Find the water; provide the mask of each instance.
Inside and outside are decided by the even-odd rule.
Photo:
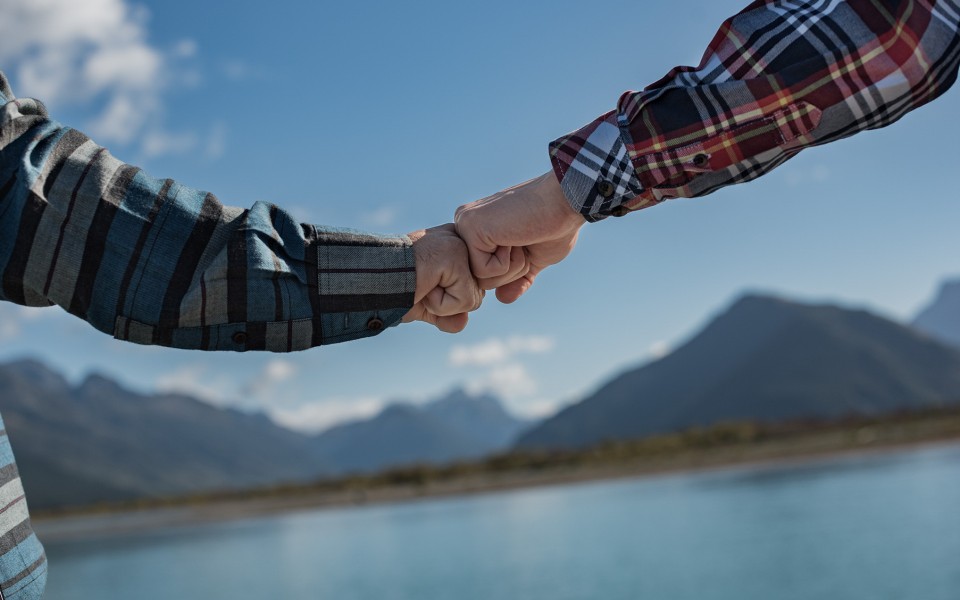
[[[95,541],[47,544],[51,561],[48,600],[292,599],[380,600],[567,599],[810,599],[960,599],[960,445],[950,446],[781,467],[750,468],[526,490],[489,495],[382,506],[319,511]]]

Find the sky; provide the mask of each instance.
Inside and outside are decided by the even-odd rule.
[[[0,65],[19,96],[41,98],[56,118],[89,134],[123,160],[216,194],[227,205],[250,206],[258,200],[273,201],[307,222],[400,234],[450,221],[457,206],[549,171],[547,143],[614,107],[621,92],[654,83],[675,65],[696,64],[721,22],[744,7],[746,0],[547,1],[305,3],[288,0],[215,2],[101,0],[0,3]],[[461,335],[441,334],[425,324],[401,325],[374,338],[292,354],[206,353],[134,345],[114,340],[57,308],[29,309],[0,303],[0,362],[27,356],[44,360],[77,382],[91,372],[104,373],[139,391],[185,391],[217,405],[264,411],[286,425],[315,430],[343,420],[372,415],[390,400],[426,401],[456,386],[496,392],[518,415],[543,416],[584,397],[611,376],[671,351],[746,290],[865,308],[906,322],[929,300],[943,278],[960,275],[960,198],[955,183],[960,132],[960,92],[956,89],[890,127],[805,152],[758,181],[585,226],[573,255],[541,275],[533,289],[513,306],[499,305],[491,295]]]

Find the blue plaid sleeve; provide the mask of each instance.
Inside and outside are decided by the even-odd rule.
[[[120,161],[83,134],[50,120],[41,102],[16,98],[0,73],[0,212],[0,299],[31,306],[57,305],[121,340],[191,349],[284,352],[372,336],[398,323],[413,304],[416,283],[415,258],[407,236],[384,236],[301,223],[275,205],[259,202],[249,209],[225,206],[212,194],[187,187],[169,179],[158,179]]]

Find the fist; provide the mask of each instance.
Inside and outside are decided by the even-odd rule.
[[[418,230],[407,235],[413,242],[416,261],[416,281],[415,304],[405,316],[402,322],[422,321],[432,324],[442,331],[450,333],[460,332],[467,326],[468,313],[478,309],[485,295],[471,271],[467,246],[458,235],[452,223],[424,230]]]

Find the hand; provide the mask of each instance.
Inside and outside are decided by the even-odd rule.
[[[485,292],[480,288],[469,267],[468,252],[463,240],[458,236],[452,223],[425,230],[420,230],[407,235],[413,242],[416,260],[416,282],[415,304],[401,320],[405,323],[418,320],[433,324],[442,331],[450,333],[460,332],[467,326],[468,313],[479,308]]]
[[[580,227],[585,223],[584,218],[570,207],[554,174],[549,172],[540,177],[480,200],[458,207],[455,218],[456,229],[468,247],[471,269],[483,289],[496,289],[497,298],[504,303],[514,302],[531,287],[538,274],[546,267],[558,263],[568,255],[575,245]]]

